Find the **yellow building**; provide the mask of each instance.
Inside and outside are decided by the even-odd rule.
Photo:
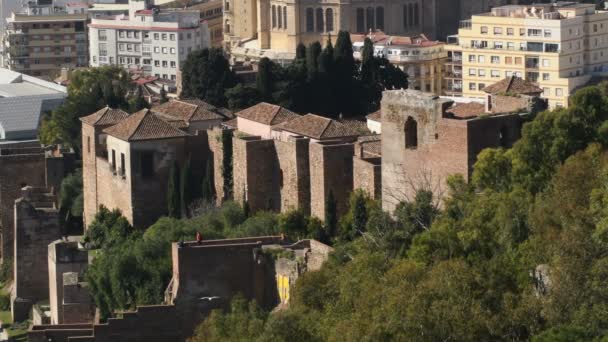
[[[210,34],[211,46],[216,47],[221,47],[224,39],[223,34],[222,24],[223,10],[223,0],[210,0],[200,3],[196,4],[188,8],[191,9],[195,9],[200,11],[201,18],[207,22],[208,28]]]
[[[433,36],[435,24],[434,8],[429,5],[435,1],[411,0],[359,0],[355,1],[329,0],[224,0],[224,39],[226,47],[236,60],[255,60],[265,57],[281,61],[291,61],[295,56],[296,48],[299,43],[307,45],[318,41],[324,44],[328,37],[335,38],[340,30],[356,33],[364,33],[377,29],[394,35],[412,35],[426,32]]]
[[[587,83],[591,77],[608,71],[608,11],[595,11],[595,5],[570,2],[560,2],[551,4],[515,5],[496,7],[491,12],[472,16],[470,20],[461,22],[458,36],[449,38],[446,48],[450,57],[446,66],[446,80],[444,92],[448,95],[461,95],[467,97],[483,97],[483,88],[510,75],[524,78],[535,83],[544,90],[543,97],[547,99],[551,108],[568,105],[568,97],[577,88]]]

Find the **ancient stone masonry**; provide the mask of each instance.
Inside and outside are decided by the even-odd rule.
[[[28,143],[0,144],[0,234],[2,253],[2,258],[12,257],[13,253],[14,209],[15,200],[21,196],[21,190],[24,186],[43,187],[49,187],[50,191],[56,192],[64,176],[73,170],[75,161],[73,152],[53,147],[43,148],[36,142]]]
[[[239,294],[250,300],[254,299],[262,306],[269,309],[288,305],[291,287],[303,273],[320,269],[333,249],[326,245],[315,240],[303,240],[292,243],[280,236],[246,238],[177,243],[172,244],[173,270],[173,277],[166,291],[166,305],[140,306],[136,311],[119,313],[117,318],[111,318],[104,324],[78,324],[34,325],[28,333],[28,340],[32,342],[62,341],[95,342],[156,342],[183,341],[193,333],[195,327],[214,309],[226,307],[234,295]]]
[[[49,280],[48,270],[47,247],[50,243],[61,236],[61,229],[59,221],[59,213],[54,204],[54,197],[43,188],[35,188],[28,186],[22,190],[22,197],[15,202],[14,261],[14,282],[11,297],[11,309],[14,321],[21,321],[27,319],[32,305],[38,301],[48,298]]]
[[[87,288],[87,284],[82,282],[83,275],[88,266],[88,251],[79,248],[77,240],[81,237],[69,237],[67,240],[63,239],[55,241],[48,245],[49,300],[51,317],[50,324],[59,324],[85,323],[93,321],[93,306],[89,292]]]
[[[476,115],[466,118],[457,117],[449,113],[448,109],[453,105],[452,101],[427,94],[409,90],[407,91],[388,91],[384,93],[382,104],[382,202],[385,210],[392,212],[399,201],[412,199],[418,189],[432,190],[435,195],[442,197],[446,191],[445,179],[450,175],[461,174],[467,181],[472,173],[477,154],[484,148],[501,146],[508,147],[519,138],[522,121],[519,114],[496,114]],[[497,108],[496,113],[502,112]],[[520,111],[525,113],[527,108]]]

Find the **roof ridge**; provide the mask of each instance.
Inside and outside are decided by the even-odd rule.
[[[96,118],[96,119],[93,124],[95,125],[96,124],[105,116],[110,109],[110,108],[107,104],[106,106],[98,111],[97,112],[97,113],[102,110],[104,111]]]
[[[137,125],[131,133],[127,138],[127,141],[129,141],[139,129],[141,126],[144,120],[149,113],[152,113],[149,111],[151,110],[146,108],[140,111],[145,111],[143,114],[143,116],[139,121]],[[136,114],[135,112],[134,114]]]
[[[319,136],[319,138],[322,138],[329,127],[334,120],[332,119],[323,117],[319,115],[316,116],[318,116],[323,118],[328,119],[324,129],[322,131]],[[314,114],[312,115],[316,115],[317,114]]]

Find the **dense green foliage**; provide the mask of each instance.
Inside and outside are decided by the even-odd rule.
[[[39,132],[39,139],[44,144],[50,144],[61,143],[79,149],[81,143],[80,138],[81,126],[79,118],[91,114],[107,105],[115,108],[119,107],[127,110],[129,106],[126,95],[131,86],[130,78],[125,70],[116,66],[106,66],[97,68],[91,68],[84,70],[78,70],[73,73],[68,88],[68,97],[62,105],[43,118]]]
[[[306,48],[302,43],[298,46],[295,61],[284,67],[264,57],[259,61],[255,85],[247,85],[240,83],[235,75],[230,69],[228,61],[220,49],[207,49],[190,54],[182,69],[183,79],[183,97],[196,97],[218,106],[227,106],[231,109],[238,110],[254,105],[261,101],[277,104],[300,113],[314,113],[336,118],[341,114],[347,117],[366,114],[379,108],[382,90],[408,88],[407,75],[385,59],[371,54],[363,64],[355,61],[349,33],[342,30],[337,36],[335,49],[329,38],[324,49],[318,41]]]
[[[59,207],[61,224],[64,228],[64,233],[77,232],[82,229],[83,219],[83,194],[82,173],[82,169],[77,169],[76,171],[66,176],[62,181],[59,193]]]
[[[208,48],[191,52],[182,67],[182,91],[181,96],[184,98],[199,98],[215,106],[227,106],[227,101],[224,90],[235,86],[237,82],[235,74],[232,71],[222,49],[220,48]]]
[[[449,181],[449,193],[441,210],[436,207],[432,194],[421,191],[411,203],[401,203],[391,217],[381,211],[375,202],[357,194],[352,195],[350,212],[340,220],[340,235],[336,237],[336,250],[321,270],[304,274],[295,285],[289,309],[270,315],[238,299],[227,312],[216,311],[202,324],[193,341],[247,340],[262,341],[319,340],[337,341],[352,340],[379,341],[392,340],[415,341],[574,341],[603,340],[608,337],[608,205],[608,163],[607,138],[608,100],[606,83],[580,90],[571,99],[571,107],[542,113],[524,125],[522,138],[510,149],[485,150],[479,157],[471,183],[467,184],[462,177],[454,176]]]

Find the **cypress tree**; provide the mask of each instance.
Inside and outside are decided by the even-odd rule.
[[[326,199],[325,205],[325,209],[324,218],[325,229],[330,237],[335,237],[336,233],[337,223],[338,219],[337,218],[337,204],[331,189]]]
[[[357,191],[355,194],[354,206],[353,211],[353,237],[362,232],[365,231],[366,226],[368,218],[366,206],[366,200],[365,196],[361,191]]]
[[[352,44],[349,33],[345,31],[340,31],[338,35],[334,51],[335,71],[335,85],[336,83],[335,92],[336,101],[339,106],[338,111],[347,116],[351,116],[357,114],[357,110],[361,111],[360,105],[357,101],[353,100],[353,96],[356,92],[354,78],[356,69],[354,60]]]
[[[190,159],[188,158],[185,163],[181,171],[180,184],[180,190],[181,200],[180,205],[184,215],[188,218],[190,214],[189,209],[192,203],[193,197],[194,199],[192,184],[193,184]]]
[[[322,49],[320,42],[316,42],[311,44],[307,50],[306,59],[306,63],[308,75],[308,82],[316,79],[318,72],[318,58],[321,53]]]
[[[272,101],[272,87],[273,83],[272,66],[272,62],[266,57],[261,59],[258,65],[258,71],[256,77],[256,87],[263,101]]]
[[[370,85],[374,80],[374,49],[372,41],[368,37],[364,41],[364,46],[362,51],[361,66],[361,79],[365,85]]]
[[[180,176],[179,167],[175,161],[170,169],[168,185],[167,201],[168,207],[168,214],[170,217],[179,218],[181,214],[180,201],[180,179],[179,181]]]
[[[296,59],[299,60],[305,60],[306,58],[306,48],[304,44],[303,43],[299,43],[297,46],[296,51]]]
[[[205,172],[202,183],[201,193],[201,197],[205,202],[209,203],[213,203],[215,198],[215,193],[213,183],[213,171],[211,167],[211,161],[207,160]]]

